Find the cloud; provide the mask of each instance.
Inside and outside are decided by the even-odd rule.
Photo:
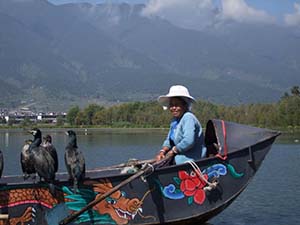
[[[264,11],[255,9],[249,6],[245,1],[246,0],[222,0],[222,12],[224,19],[231,19],[238,22],[245,23],[275,23],[275,18],[271,16]]]
[[[198,30],[215,24],[230,20],[242,23],[275,23],[275,18],[269,15],[264,11],[255,9],[246,4],[245,0],[220,0],[221,7],[217,7],[213,0],[149,0],[142,13],[143,16],[153,17],[157,16],[167,20],[176,25],[181,27]]]
[[[286,24],[286,25],[291,26],[300,26],[300,4],[296,3],[294,3],[294,7],[296,11],[295,13],[291,14],[287,14],[284,16],[284,20]]]
[[[216,17],[216,7],[213,5],[212,0],[150,0],[142,12],[142,15],[149,17],[155,17],[157,16],[161,18],[165,19],[178,26],[189,29],[200,29],[206,26],[211,25]]]

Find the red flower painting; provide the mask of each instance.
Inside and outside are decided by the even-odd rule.
[[[206,194],[205,196],[205,191],[203,190],[203,186],[204,188],[206,184],[195,172],[191,172],[189,175],[186,171],[179,171],[179,177],[181,180],[180,186],[180,190],[184,193],[184,195],[189,197],[193,197],[194,202],[198,204],[202,204],[205,200]],[[208,178],[207,174],[205,174],[204,177],[206,179]]]

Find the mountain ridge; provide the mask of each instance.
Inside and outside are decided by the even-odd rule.
[[[222,104],[235,104],[277,101],[283,93],[295,84],[300,83],[300,77],[296,75],[300,73],[300,40],[295,33],[288,29],[270,25],[266,26],[250,26],[246,28],[236,24],[217,30],[213,28],[200,31],[189,30],[177,27],[164,19],[143,17],[140,13],[144,5],[115,4],[105,5],[77,4],[53,5],[45,0],[31,0],[23,3],[5,0],[0,2],[0,67],[1,65],[0,78],[3,84],[8,84],[2,97],[2,105],[6,107],[17,107],[22,102],[36,102],[35,106],[37,110],[54,109],[65,109],[73,105],[83,105],[93,102],[104,104],[131,101],[149,101],[166,92],[170,85],[180,83],[188,86],[194,97]]]

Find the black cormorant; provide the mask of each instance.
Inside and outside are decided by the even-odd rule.
[[[50,153],[54,161],[55,165],[55,174],[58,170],[58,157],[56,149],[52,143],[52,138],[49,134],[44,137],[43,138],[42,146]]]
[[[69,142],[65,149],[65,164],[69,175],[69,179],[73,181],[74,185],[74,192],[78,192],[78,182],[83,179],[84,179],[85,175],[85,161],[84,157],[82,153],[78,148],[77,143],[76,133],[72,130],[70,130],[65,133],[69,136]]]
[[[38,175],[42,178],[43,178],[45,182],[51,183],[54,181],[55,177],[55,163],[51,155],[45,148],[45,147],[41,146],[41,141],[42,135],[40,130],[36,128],[35,128],[30,131],[30,132],[34,137],[34,139],[29,148],[30,156],[30,157],[33,161],[35,170]]]
[[[35,174],[36,172],[34,166],[33,158],[31,156],[30,158],[30,153],[29,148],[31,144],[34,141],[30,140],[26,140],[24,145],[21,151],[20,159],[22,170],[24,177],[24,179],[26,179],[32,174],[36,175]]]

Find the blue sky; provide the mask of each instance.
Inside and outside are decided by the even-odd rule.
[[[74,2],[88,2],[93,3],[114,2],[141,3],[145,3],[147,8],[143,11],[145,16],[159,16],[169,20],[175,24],[183,27],[190,28],[201,29],[201,27],[209,25],[209,23],[214,23],[226,20],[234,20],[243,23],[276,23],[294,27],[300,28],[300,0],[47,0],[55,4]],[[219,15],[213,14],[213,8],[219,7],[220,11]],[[200,25],[195,23],[195,21],[201,21],[207,21]]]
[[[292,0],[247,0],[247,3],[252,6],[259,9],[262,9],[270,13],[270,14],[277,15],[277,16],[282,15],[286,13],[290,13],[294,12],[294,3],[299,3],[300,5],[300,1]]]

